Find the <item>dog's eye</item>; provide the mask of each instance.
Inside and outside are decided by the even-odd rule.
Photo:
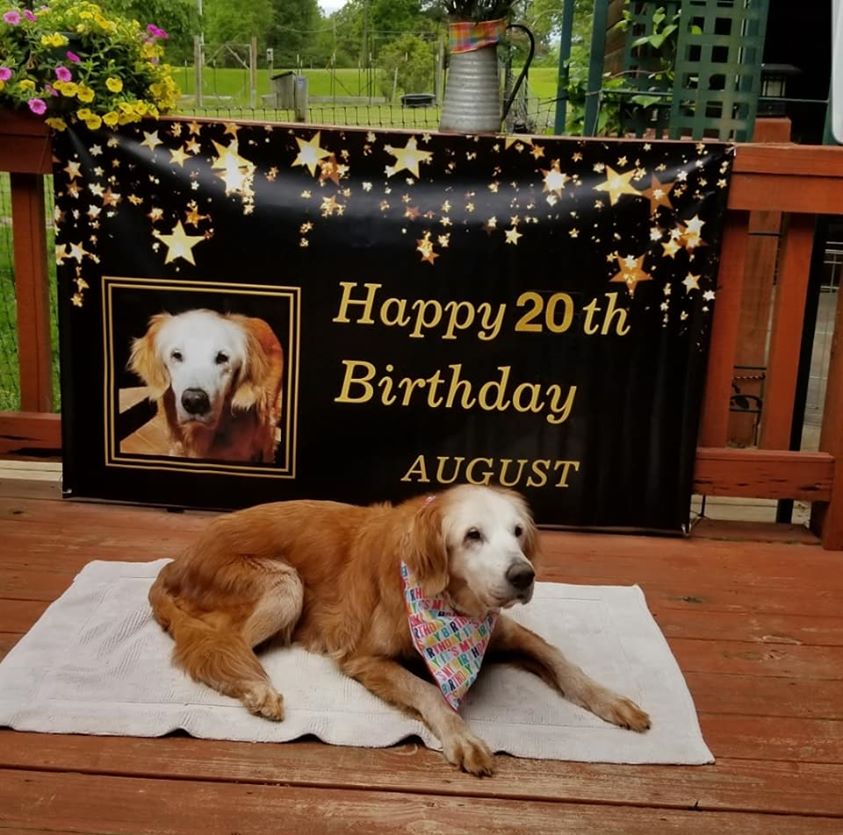
[[[466,533],[465,538],[467,541],[471,541],[478,542],[483,540],[483,536],[479,529],[475,528],[471,528]]]
[[[520,525],[516,525],[514,529],[514,534],[516,538],[520,538],[522,536],[523,532],[523,527]]]
[[[223,364],[229,362],[229,356],[221,351],[216,354],[215,361],[216,364]]]
[[[171,354],[171,358],[175,361],[180,362],[183,360],[183,356],[181,352],[177,350],[174,350]]]

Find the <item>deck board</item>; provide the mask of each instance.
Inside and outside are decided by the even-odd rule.
[[[730,539],[727,527],[708,526],[687,539],[544,532],[540,579],[575,583],[640,584],[682,668],[698,707],[704,735],[718,762],[704,767],[631,766],[522,760],[500,755],[498,776],[483,781],[455,772],[438,754],[412,743],[380,750],[331,747],[315,741],[264,745],[195,740],[177,734],[157,740],[0,732],[0,830],[102,832],[424,831],[673,832],[807,833],[843,831],[843,587],[840,556],[823,550],[808,538]],[[8,652],[49,604],[69,586],[76,573],[91,559],[149,560],[177,553],[207,521],[209,514],[0,497],[0,657]]]

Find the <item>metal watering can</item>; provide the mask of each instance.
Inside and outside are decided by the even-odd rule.
[[[530,44],[528,57],[506,101],[502,108],[496,43],[468,52],[452,53],[449,57],[449,65],[440,123],[440,130],[472,133],[483,132],[499,132],[503,123],[527,74],[535,53],[535,40],[529,29],[521,24],[508,24],[506,30],[517,29],[527,34]]]

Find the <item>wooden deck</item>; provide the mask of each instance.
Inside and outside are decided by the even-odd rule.
[[[437,754],[412,744],[381,750],[330,747],[314,741],[278,745],[211,742],[176,736],[148,739],[45,735],[0,731],[0,831],[230,833],[311,832],[521,832],[842,833],[843,824],[843,555],[823,550],[799,528],[769,535],[766,527],[701,527],[689,540],[581,534],[543,534],[545,557],[540,579],[579,583],[640,584],[682,667],[699,710],[704,735],[718,762],[706,767],[623,766],[523,760],[500,756],[497,777],[480,780],[456,772]],[[91,559],[147,560],[173,554],[205,521],[205,516],[32,499],[0,498],[0,654],[6,653]]]

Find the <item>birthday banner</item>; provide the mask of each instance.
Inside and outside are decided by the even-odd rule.
[[[399,499],[461,483],[505,485],[526,495],[540,524],[682,531],[687,526],[701,394],[716,287],[719,242],[734,149],[722,144],[464,135],[164,119],[111,132],[66,131],[55,138],[55,178],[66,495],[183,507],[230,508],[301,497],[362,503]]]

